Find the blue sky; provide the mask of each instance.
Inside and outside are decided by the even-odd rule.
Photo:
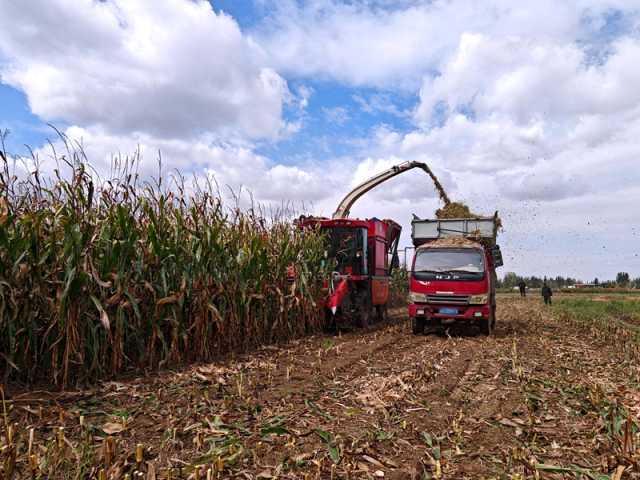
[[[517,2],[506,0],[377,0],[283,0],[279,2],[223,0],[157,0],[151,4],[142,0],[77,0],[35,0],[0,3],[0,128],[11,130],[6,143],[12,155],[27,155],[31,145],[46,171],[53,165],[46,139],[59,143],[48,122],[82,145],[99,172],[107,172],[112,156],[142,150],[144,172],[152,174],[159,150],[168,166],[195,175],[214,175],[221,184],[250,191],[263,203],[294,202],[326,216],[351,187],[376,172],[408,159],[426,161],[436,171],[454,199],[464,200],[477,212],[501,211],[506,222],[502,238],[508,269],[531,274],[610,278],[621,268],[640,277],[637,236],[640,213],[629,206],[640,202],[640,69],[640,8],[636,0],[600,0]],[[429,217],[439,205],[432,187],[420,173],[410,172],[373,191],[356,205],[353,215],[395,218],[405,227],[402,243],[407,245],[411,213]]]
[[[46,124],[31,112],[26,96],[20,91],[8,85],[0,84],[0,105],[2,105],[2,118],[0,121],[0,127],[4,130],[9,130],[10,134],[7,138],[7,148],[14,153],[26,153],[24,145],[40,146],[51,132],[47,132]]]
[[[292,80],[292,85],[298,83],[313,91],[304,115],[301,119],[301,128],[295,135],[278,142],[259,146],[256,151],[284,163],[294,163],[304,158],[323,159],[353,155],[362,149],[362,141],[366,142],[376,128],[383,126],[400,131],[409,131],[412,126],[411,113],[417,103],[417,96],[409,94],[398,95],[373,88],[353,88],[330,81],[309,81],[303,82]],[[382,98],[389,103],[389,107],[398,111],[384,111],[363,107],[363,103],[368,104],[372,98]],[[294,121],[297,117],[295,109],[289,109],[285,117]]]

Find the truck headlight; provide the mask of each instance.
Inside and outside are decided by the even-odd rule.
[[[427,301],[427,295],[422,293],[413,292],[409,292],[409,302],[412,303],[426,303]]]
[[[474,305],[478,305],[487,304],[488,302],[488,297],[487,293],[482,295],[474,295],[470,296],[469,300],[469,304]]]

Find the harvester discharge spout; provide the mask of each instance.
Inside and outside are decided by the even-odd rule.
[[[380,173],[360,184],[347,194],[340,203],[333,215],[333,219],[341,219],[348,218],[352,205],[363,195],[380,184],[402,173],[415,168],[419,168],[426,172],[432,180],[440,198],[446,206],[451,203],[441,183],[426,163],[413,161],[409,161],[396,165],[385,171]]]

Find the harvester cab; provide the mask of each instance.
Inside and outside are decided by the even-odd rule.
[[[335,264],[335,271],[358,275],[366,274],[367,268],[366,262],[367,244],[367,229],[359,226],[338,226],[333,228],[327,229],[327,237],[328,249],[325,256],[332,259]]]

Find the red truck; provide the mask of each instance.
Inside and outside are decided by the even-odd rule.
[[[412,224],[412,239],[415,249],[409,281],[409,315],[412,320],[413,334],[422,334],[426,327],[433,328],[459,322],[478,325],[484,334],[490,335],[496,323],[496,268],[503,265],[500,249],[496,242],[499,224],[497,212],[494,216],[458,219],[413,219]]]

